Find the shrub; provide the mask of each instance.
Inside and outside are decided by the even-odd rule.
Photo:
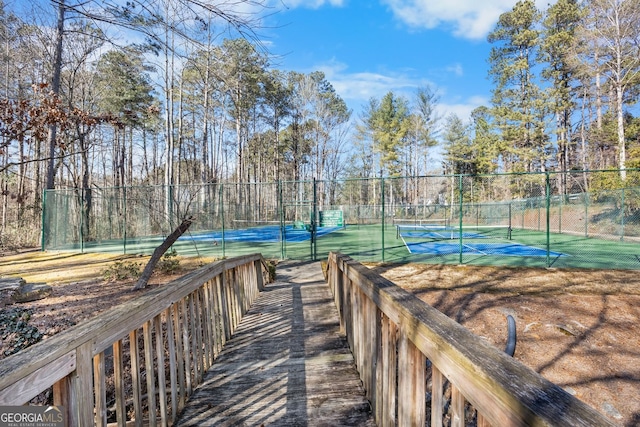
[[[112,265],[105,269],[102,273],[103,278],[108,281],[116,281],[132,279],[136,279],[140,276],[141,272],[141,265],[138,263],[125,262],[119,261],[115,261]]]
[[[172,274],[176,272],[180,269],[180,261],[177,257],[178,255],[176,250],[172,248],[171,250],[166,252],[158,263],[156,267],[160,271],[165,274]]]

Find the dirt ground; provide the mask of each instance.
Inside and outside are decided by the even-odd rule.
[[[614,423],[627,427],[640,425],[640,273],[635,271],[557,270],[409,264],[397,266],[377,265],[369,267],[411,292],[501,349],[505,347],[507,332],[506,315],[511,314],[516,320],[518,337],[515,358],[609,417]],[[112,282],[105,281],[102,272],[115,262],[144,264],[148,258],[129,256],[29,252],[24,254],[0,256],[0,277],[19,276],[30,282],[45,282],[54,286],[53,294],[48,298],[30,303],[7,305],[5,300],[0,302],[0,314],[18,309],[29,311],[28,324],[36,328],[44,339],[113,306],[146,291],[132,291],[134,279]],[[168,282],[212,259],[180,259],[180,270],[172,274],[155,274],[150,281],[150,288]],[[0,335],[0,360],[11,346],[15,335],[5,333]]]
[[[500,349],[505,349],[507,334],[506,316],[510,314],[516,319],[517,341],[515,358],[604,414],[615,423],[624,426],[640,426],[640,273],[635,271],[561,270],[460,266],[433,266],[413,264],[400,266],[377,266],[371,267],[390,280],[406,289]]]

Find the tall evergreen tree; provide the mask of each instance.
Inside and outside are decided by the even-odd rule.
[[[475,170],[477,174],[487,174],[497,172],[500,161],[500,154],[505,151],[504,143],[502,144],[494,130],[493,126],[493,122],[490,110],[486,107],[478,107],[472,111],[471,117],[472,119],[472,124],[471,128],[473,141]]]
[[[444,152],[445,166],[446,172],[450,174],[465,174],[474,175],[478,174],[479,170],[477,162],[478,158],[476,151],[476,147],[469,135],[469,126],[464,123],[457,115],[451,114],[445,118],[445,122],[442,135]]]
[[[581,11],[577,0],[559,0],[548,8],[543,24],[543,38],[540,50],[540,61],[546,64],[541,76],[552,85],[547,89],[549,104],[549,108],[555,119],[555,130],[557,149],[557,161],[560,171],[566,171],[577,163],[572,138],[572,118],[575,106],[575,92],[574,69],[569,56],[571,49],[575,44],[575,29],[581,18]],[[566,182],[563,181],[562,193],[566,192]]]
[[[373,150],[379,154],[379,162],[380,170],[386,172],[389,176],[397,175],[401,170],[401,155],[406,143],[406,138],[411,123],[408,102],[404,97],[399,97],[393,94],[393,92],[388,92],[373,109],[367,119],[367,126],[371,130],[373,141]]]
[[[488,35],[488,41],[494,45],[490,54],[490,74],[495,84],[492,99],[496,121],[501,130],[501,135],[509,149],[504,155],[507,171],[524,171],[545,170],[547,166],[547,142],[543,132],[544,124],[543,118],[544,114],[541,91],[534,71],[536,67],[536,54],[539,43],[539,31],[538,27],[541,17],[532,0],[520,0],[512,10],[501,15],[495,29]]]

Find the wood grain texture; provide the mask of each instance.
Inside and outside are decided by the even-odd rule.
[[[330,291],[322,279],[322,273],[319,263],[283,263],[278,268],[281,280],[267,286],[236,328],[234,336],[228,341],[210,370],[206,373],[203,384],[197,388],[177,420],[176,425],[185,426],[252,425],[297,426],[374,426],[372,413],[358,377],[353,358],[341,333],[336,310]]]

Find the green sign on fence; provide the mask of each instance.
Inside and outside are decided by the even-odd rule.
[[[344,227],[343,210],[325,210],[319,212],[319,225],[322,227]]]

